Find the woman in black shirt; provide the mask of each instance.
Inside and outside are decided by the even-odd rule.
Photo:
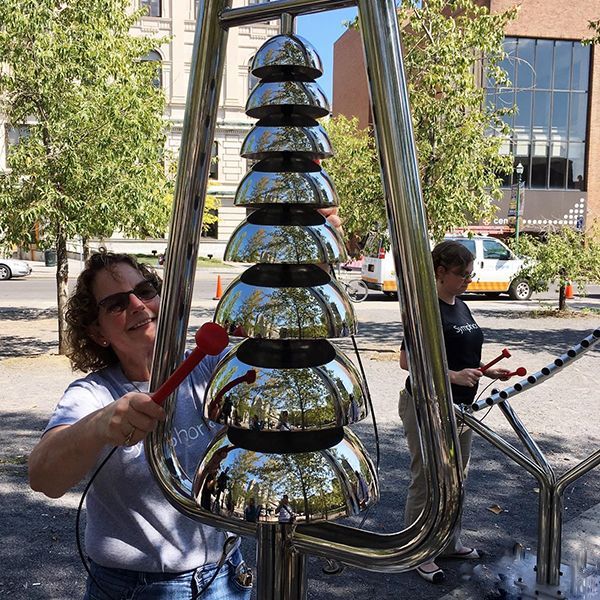
[[[453,401],[459,404],[471,404],[475,398],[482,373],[480,369],[483,334],[467,306],[459,297],[465,292],[473,274],[474,257],[464,245],[454,241],[444,241],[434,248],[432,255],[444,337]],[[423,470],[420,438],[417,425],[409,378],[406,382],[406,387],[400,394],[399,411],[404,427],[411,458],[411,478],[405,510],[405,522],[408,526],[417,519],[425,504],[428,490]],[[478,550],[462,545],[459,530],[440,556],[448,558],[473,559],[479,558]],[[444,579],[444,573],[432,559],[415,569],[425,580],[440,584]],[[466,476],[472,441],[472,431],[467,427],[463,427],[459,435],[463,467]],[[508,370],[499,367],[488,369],[485,374],[491,378],[507,378]],[[409,370],[403,343],[400,355],[400,367]]]

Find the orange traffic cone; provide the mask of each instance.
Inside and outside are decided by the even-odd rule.
[[[574,298],[574,294],[572,285],[570,281],[568,281],[565,287],[565,298],[568,299],[572,299]]]
[[[213,299],[216,300],[220,300],[222,296],[222,288],[221,277],[222,276],[218,275],[217,280],[216,292],[215,295]]]

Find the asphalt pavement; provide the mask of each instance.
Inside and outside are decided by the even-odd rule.
[[[55,270],[39,264],[31,278],[0,283],[0,413],[3,421],[0,451],[0,596],[16,600],[81,598],[86,575],[76,553],[74,522],[81,489],[76,489],[56,501],[32,492],[27,485],[26,459],[63,390],[75,376],[64,357],[57,356],[56,303],[49,291]],[[447,581],[439,587],[426,583],[413,573],[375,573],[347,567],[340,576],[324,575],[320,559],[309,558],[309,599],[330,600],[353,597],[401,599],[493,598],[502,575],[514,567],[507,567],[517,542],[534,554],[537,542],[537,512],[539,489],[535,480],[488,442],[476,437],[467,487],[463,518],[464,542],[486,552],[477,565],[443,561]],[[373,293],[366,302],[355,305],[361,331],[357,339],[374,404],[379,429],[381,502],[367,514],[365,528],[388,533],[402,530],[403,507],[408,481],[408,458],[397,410],[397,396],[405,377],[397,365],[402,329],[397,303]],[[600,449],[597,378],[599,352],[593,349],[547,382],[515,398],[511,403],[559,475]],[[484,357],[491,359],[505,346],[512,350],[511,366],[524,366],[532,373],[580,341],[600,324],[600,298],[594,296],[573,300],[570,306],[588,309],[583,316],[562,319],[538,316],[539,301],[519,302],[470,298],[469,305],[486,334]],[[588,565],[597,567],[600,556],[600,480],[597,469],[568,486],[565,495],[563,554],[566,564],[586,548]],[[213,267],[197,271],[198,287],[190,315],[190,333],[211,317],[217,303],[212,299],[218,274],[226,284],[240,269]],[[516,445],[515,436],[497,408],[484,415],[485,423]],[[376,451],[372,424],[368,420],[355,427],[373,457]],[[253,540],[243,542],[246,555],[252,563]],[[340,345],[351,355],[352,347],[347,340]],[[77,261],[72,261],[71,276],[77,274]],[[600,593],[584,596],[588,600],[600,598]],[[359,519],[347,521],[357,527]]]

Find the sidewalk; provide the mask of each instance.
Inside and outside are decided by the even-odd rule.
[[[243,265],[233,263],[211,264],[199,264],[197,268],[197,272],[202,272],[212,270],[217,270],[226,274],[241,273],[248,267]],[[32,278],[50,278],[54,279],[56,276],[56,266],[46,266],[44,261],[33,261],[27,260],[26,262],[31,265],[33,272],[27,277]],[[68,259],[69,271],[69,279],[76,279],[81,271],[83,265],[82,261],[75,259]],[[157,264],[152,264],[157,261],[152,260],[148,263],[161,275],[163,271],[163,267]]]

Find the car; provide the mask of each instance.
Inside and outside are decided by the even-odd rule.
[[[466,246],[474,256],[474,276],[467,289],[467,293],[481,293],[491,298],[496,297],[503,293],[508,294],[512,300],[529,300],[533,291],[529,280],[520,273],[526,265],[523,260],[515,256],[505,244],[493,237],[477,235],[471,237],[457,236],[445,236],[445,240],[454,240]],[[393,257],[384,236],[376,233],[370,237],[365,246],[365,256],[361,272],[361,278],[370,289],[381,291],[387,295],[396,295],[397,287]]]
[[[31,266],[25,261],[14,259],[6,259],[0,258],[0,280],[7,280],[16,277],[22,277],[30,275],[32,271]]]

